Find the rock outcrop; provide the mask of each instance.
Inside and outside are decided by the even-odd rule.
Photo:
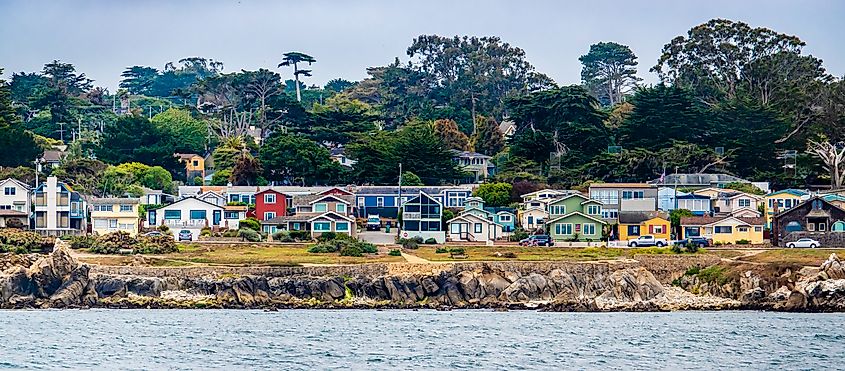
[[[91,306],[96,304],[97,296],[93,282],[89,276],[90,267],[78,264],[65,247],[58,247],[52,253],[39,258],[28,268],[19,265],[6,269],[0,276],[0,307],[5,308],[36,307],[44,308],[49,307],[60,307]]]

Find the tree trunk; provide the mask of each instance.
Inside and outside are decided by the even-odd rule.
[[[294,63],[295,77],[296,91],[297,101],[301,103],[301,96],[299,83],[298,74],[298,68],[296,63]]]

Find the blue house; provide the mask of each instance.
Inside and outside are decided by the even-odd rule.
[[[712,211],[711,198],[703,195],[688,194],[686,195],[680,195],[676,197],[677,205],[677,209],[685,209],[691,211],[694,216],[707,216],[712,215]]]
[[[357,189],[355,193],[355,212],[357,217],[365,218],[369,215],[378,215],[383,218],[396,219],[398,215],[399,205],[419,196],[421,192],[440,203],[444,208],[464,208],[466,200],[473,193],[470,186],[439,186],[423,187],[403,186],[401,190],[401,201],[399,198],[399,186],[364,186]]]
[[[502,232],[511,232],[515,230],[516,217],[514,209],[502,207],[485,207],[483,199],[479,197],[470,197],[466,199],[465,210],[460,214],[472,214],[502,226]]]

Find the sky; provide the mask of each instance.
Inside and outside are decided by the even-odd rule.
[[[628,45],[639,58],[638,75],[647,83],[657,82],[657,76],[647,70],[655,64],[663,44],[712,18],[728,18],[798,36],[807,44],[803,52],[821,58],[830,74],[845,76],[845,41],[841,23],[845,16],[845,0],[766,0],[538,1],[489,0],[485,1],[441,0],[407,1],[373,0],[228,1],[200,0],[166,1],[0,0],[0,64],[6,78],[13,72],[40,71],[44,64],[56,59],[73,64],[97,84],[115,91],[125,67],[139,65],[161,68],[168,62],[191,56],[209,57],[224,63],[224,72],[269,68],[290,77],[292,70],[276,68],[284,52],[298,51],[313,55],[317,61],[312,67],[314,76],[304,82],[320,85],[336,77],[356,81],[366,77],[366,67],[386,65],[396,57],[407,62],[406,48],[421,34],[495,36],[526,51],[527,59],[538,69],[562,85],[579,83],[581,66],[578,57],[586,53],[593,42],[612,41]]]

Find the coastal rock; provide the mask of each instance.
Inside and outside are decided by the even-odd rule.
[[[821,264],[820,269],[820,273],[824,273],[825,279],[845,279],[845,264],[843,264],[835,253],[831,253],[827,260]]]
[[[24,303],[30,306],[51,307],[88,306],[95,304],[97,300],[97,295],[93,284],[89,278],[89,267],[85,265],[79,265],[70,254],[66,247],[58,244],[52,253],[38,259],[28,268],[19,266],[8,269],[0,276],[0,307],[19,307]]]

